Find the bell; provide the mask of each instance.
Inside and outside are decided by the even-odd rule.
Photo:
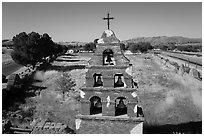
[[[95,87],[103,86],[103,83],[101,79],[101,76],[98,76],[98,79],[94,86]]]
[[[111,56],[109,55],[107,55],[107,60],[105,61],[109,63],[112,62]]]
[[[126,106],[121,98],[117,107],[120,108],[126,108]]]
[[[97,102],[95,105],[95,107],[100,108],[102,107],[102,105],[100,101],[98,99]]]
[[[121,76],[118,76],[118,79],[116,83],[115,82],[115,87],[124,87],[124,83],[122,81]]]

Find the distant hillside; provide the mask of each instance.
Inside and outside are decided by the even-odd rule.
[[[160,36],[162,37],[139,37],[123,41],[122,42],[122,43],[126,43],[125,44],[129,42],[137,43],[140,42],[147,42],[152,43],[150,44],[154,46],[157,45],[167,45],[171,43],[178,44],[200,44],[202,43],[202,39],[198,38],[189,38],[178,36],[169,37],[165,36]]]

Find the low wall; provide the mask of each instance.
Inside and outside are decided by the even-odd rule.
[[[162,64],[171,69],[172,69],[177,73],[182,76],[186,73],[187,74],[188,74],[192,77],[198,80],[202,81],[202,76],[201,74],[197,69],[188,67],[189,66],[184,66],[186,65],[182,64],[179,66],[177,62],[171,61],[170,60],[165,58],[165,57],[158,54],[157,56],[155,53],[155,55],[158,59],[159,61],[160,59],[161,64]]]

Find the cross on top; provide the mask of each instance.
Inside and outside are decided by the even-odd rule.
[[[109,28],[109,20],[113,19],[111,20],[115,19],[113,17],[109,17],[109,13],[108,13],[106,18],[103,18],[103,20],[107,20],[108,30]]]

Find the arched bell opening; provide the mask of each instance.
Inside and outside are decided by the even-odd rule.
[[[115,74],[114,77],[114,87],[125,87],[125,83],[123,74]]]
[[[118,97],[115,101],[115,116],[127,115],[127,102],[126,98],[122,97]]]
[[[103,65],[115,65],[115,61],[113,56],[114,54],[112,50],[110,49],[106,49],[105,51],[104,49],[103,56]]]
[[[93,76],[94,82],[93,87],[99,87],[103,86],[103,83],[102,74],[98,74],[96,72]]]
[[[90,100],[90,115],[99,114],[103,113],[102,112],[102,106],[101,99],[99,97],[95,96],[93,96]]]

